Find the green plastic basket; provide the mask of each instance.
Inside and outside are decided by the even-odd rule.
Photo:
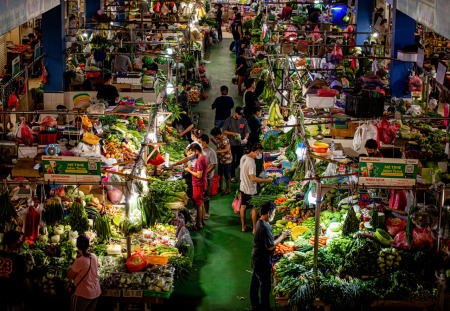
[[[348,129],[348,125],[346,124],[333,124],[333,128],[338,129]]]
[[[168,292],[161,292],[145,290],[143,292],[143,297],[151,297],[158,298],[169,299],[172,293],[172,291]]]

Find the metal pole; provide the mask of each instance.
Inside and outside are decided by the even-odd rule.
[[[440,249],[441,240],[441,236],[442,232],[441,233],[442,227],[441,228],[442,220],[442,214],[443,208],[445,201],[445,188],[443,188],[441,194],[441,203],[439,206],[438,225],[437,245],[437,249],[436,250],[437,254],[439,253]]]
[[[315,219],[315,223],[314,244],[314,273],[317,274],[318,258],[318,247],[320,231],[320,221],[321,203],[322,191],[320,179],[316,179],[317,185],[316,198]]]
[[[30,111],[29,94],[29,81],[28,70],[26,70],[25,73],[26,93],[26,97],[27,111]],[[29,121],[28,119],[27,121]]]
[[[131,236],[129,235],[126,236],[127,252],[127,257],[128,259],[131,255]],[[125,204],[125,213],[126,219],[129,219],[130,215],[130,203],[128,199]],[[126,183],[126,190],[125,188],[126,196],[124,197],[129,197],[131,194],[129,189],[131,189],[132,185],[132,181],[128,180]]]
[[[426,104],[425,107],[425,118],[428,114],[429,100],[429,86],[430,80],[428,75],[426,76],[426,80],[425,97]]]

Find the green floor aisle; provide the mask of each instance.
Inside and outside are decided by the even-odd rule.
[[[154,310],[171,310],[177,308],[181,310],[196,310],[200,311],[215,310],[250,310],[249,290],[251,275],[250,261],[253,237],[252,233],[242,233],[239,216],[232,211],[231,204],[238,185],[232,185],[232,194],[224,197],[217,195],[212,198],[211,205],[211,219],[206,221],[206,225],[202,231],[190,232],[195,246],[195,255],[193,272],[189,280],[182,284],[177,284],[171,299],[159,308],[155,306]],[[211,81],[212,85],[207,91],[209,98],[200,102],[193,110],[200,113],[199,128],[203,130],[209,135],[210,130],[213,126],[214,118],[214,112],[211,108],[213,101],[219,94],[220,85],[227,85],[230,91],[229,95],[233,97],[237,105],[242,105],[242,97],[238,96],[237,87],[230,82],[234,72],[235,57],[228,51],[232,39],[223,39],[225,40],[207,49],[206,59],[212,63],[206,64],[206,75]]]

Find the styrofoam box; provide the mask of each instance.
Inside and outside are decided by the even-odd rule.
[[[333,108],[336,100],[336,97],[319,97],[318,95],[312,94],[308,94],[306,100],[306,104],[308,108]]]

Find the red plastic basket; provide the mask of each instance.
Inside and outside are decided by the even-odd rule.
[[[53,144],[57,142],[57,133],[38,133],[37,137],[38,139],[38,144],[40,145],[44,145]]]

